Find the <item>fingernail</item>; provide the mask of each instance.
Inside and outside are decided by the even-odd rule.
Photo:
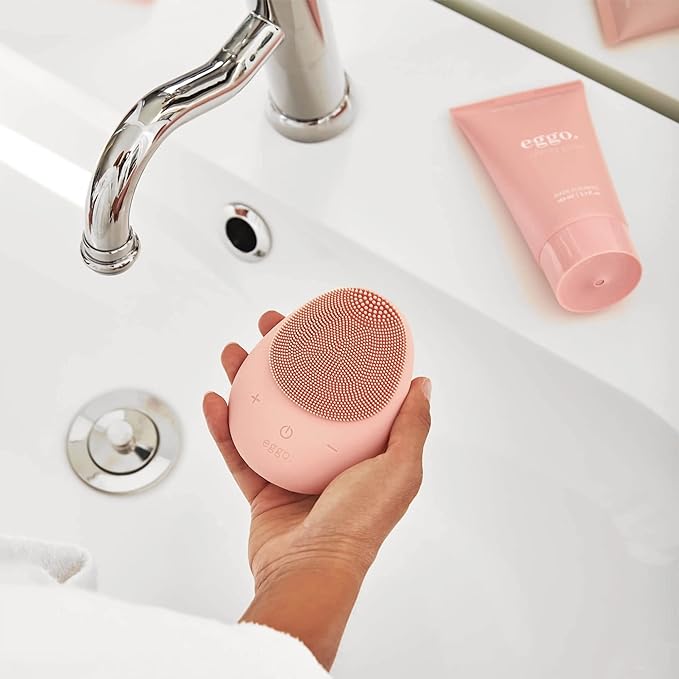
[[[432,384],[431,379],[425,378],[422,383],[422,391],[427,401],[431,401]]]

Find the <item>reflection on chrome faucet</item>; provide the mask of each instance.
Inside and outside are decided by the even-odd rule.
[[[348,81],[340,64],[324,0],[257,0],[255,6],[233,35],[212,59],[200,67],[158,87],[140,100],[122,120],[106,145],[92,179],[86,206],[86,224],[81,243],[81,252],[86,265],[101,274],[116,274],[128,269],[139,253],[139,240],[129,221],[133,193],[148,161],[166,136],[176,127],[230,99],[238,93],[269,58],[270,94],[268,117],[273,126],[282,134],[297,141],[316,142],[331,138],[346,129],[353,117]]]

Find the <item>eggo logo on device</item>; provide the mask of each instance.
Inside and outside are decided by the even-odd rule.
[[[522,140],[520,143],[520,147],[527,150],[533,148],[541,149],[551,146],[556,146],[568,141],[578,139],[577,135],[574,134],[567,130],[563,130],[540,135]]]
[[[292,458],[292,454],[287,450],[273,442],[267,439],[262,442],[262,445],[266,450],[268,454],[282,461],[290,461]]]

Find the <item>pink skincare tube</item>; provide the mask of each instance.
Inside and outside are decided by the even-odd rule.
[[[674,28],[679,28],[679,0],[596,0],[597,7],[605,43],[612,45],[645,35],[653,34]]]
[[[614,304],[626,296],[635,288],[641,277],[641,264],[629,236],[627,225],[601,152],[588,110],[582,82],[576,81],[547,88],[529,91],[452,109],[451,115],[479,156],[519,227],[536,261],[541,267],[562,307],[573,312],[592,312]]]

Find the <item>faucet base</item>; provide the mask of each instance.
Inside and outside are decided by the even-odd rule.
[[[281,111],[270,97],[267,112],[267,117],[274,129],[287,138],[297,142],[314,143],[328,140],[340,134],[350,126],[355,116],[355,104],[352,97],[349,79],[345,74],[346,83],[344,95],[336,109],[321,118],[310,120],[300,120],[289,117]]]
[[[134,262],[139,254],[140,242],[135,232],[131,230],[129,240],[119,248],[111,251],[106,251],[98,250],[92,247],[83,236],[80,249],[83,260],[88,267],[99,274],[110,275],[115,275],[126,271]]]

